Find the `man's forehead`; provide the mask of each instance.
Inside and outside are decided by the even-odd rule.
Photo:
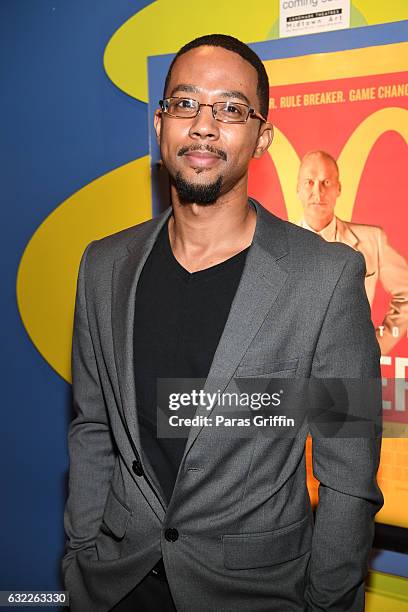
[[[303,176],[315,176],[321,174],[333,176],[333,175],[338,176],[338,172],[336,167],[334,163],[331,159],[316,155],[305,159],[301,164],[299,173]]]
[[[248,88],[257,89],[258,76],[256,70],[250,63],[235,52],[219,47],[205,45],[192,49],[181,55],[177,59],[172,67],[170,80],[168,88],[168,95],[178,84],[186,84],[192,88],[216,91],[237,91],[246,94]]]

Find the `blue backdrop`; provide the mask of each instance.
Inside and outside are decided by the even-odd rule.
[[[15,291],[17,268],[25,246],[44,218],[71,194],[105,172],[148,153],[147,105],[132,99],[113,85],[104,72],[102,61],[105,46],[116,29],[132,15],[149,3],[126,0],[89,0],[85,2],[60,0],[2,0],[0,4],[1,76],[0,114],[1,120],[1,208],[2,212],[1,269],[3,284],[1,307],[1,419],[0,590],[21,589],[60,589],[60,563],[64,542],[62,516],[66,492],[67,458],[66,433],[70,412],[70,388],[41,357],[26,334],[17,309]]]

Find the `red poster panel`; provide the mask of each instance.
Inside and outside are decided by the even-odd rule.
[[[346,242],[364,254],[367,268],[366,287],[372,310],[372,318],[378,334],[389,334],[389,341],[382,344],[382,368],[384,379],[383,405],[388,437],[400,438],[384,440],[379,479],[386,502],[377,520],[408,527],[404,501],[408,502],[408,434],[407,425],[408,395],[408,249],[407,231],[408,211],[408,73],[401,69],[403,61],[408,66],[408,46],[406,43],[264,62],[271,80],[269,119],[275,127],[275,139],[266,155],[251,164],[249,192],[273,213],[294,223],[302,222],[304,210],[297,194],[297,178],[300,161],[306,153],[317,150],[327,152],[337,161],[342,189],[334,213],[356,236],[355,242],[343,240],[339,231],[331,238]],[[316,484],[309,473],[309,487],[312,497],[316,498]]]

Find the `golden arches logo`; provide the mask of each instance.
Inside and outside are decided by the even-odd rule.
[[[394,131],[400,134],[408,145],[408,110],[398,107],[390,107],[376,111],[363,120],[348,139],[337,161],[339,166],[342,183],[342,193],[335,209],[339,217],[347,221],[351,219],[357,192],[367,159],[377,140],[388,131]],[[297,176],[300,160],[294,148],[288,139],[279,129],[275,128],[275,138],[268,152],[277,170],[285,202],[288,218],[292,222],[298,221],[302,216],[302,207],[296,196],[296,188]]]
[[[387,131],[394,131],[400,134],[408,145],[408,110],[397,107],[389,107],[377,111],[366,118],[355,130],[343,149],[338,159],[338,163],[342,180],[342,194],[338,202],[336,210],[340,218],[347,221],[351,219],[358,188],[367,158],[377,140]]]

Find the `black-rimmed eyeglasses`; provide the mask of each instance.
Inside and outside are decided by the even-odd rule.
[[[200,103],[195,99],[179,97],[170,97],[158,102],[163,113],[172,117],[179,118],[193,118],[198,115],[202,106],[206,106],[211,107],[213,117],[218,121],[228,123],[246,123],[249,117],[253,118],[257,118],[266,123],[266,119],[252,108],[245,104],[227,101],[220,102],[216,102],[212,104],[206,104]]]

